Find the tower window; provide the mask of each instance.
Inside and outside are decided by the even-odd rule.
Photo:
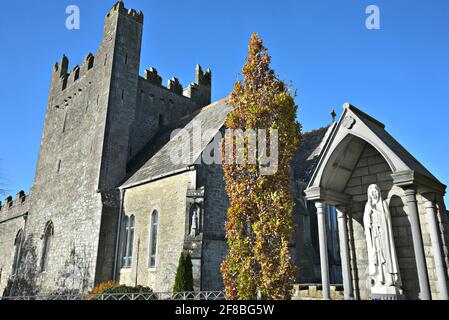
[[[162,127],[164,124],[164,117],[161,113],[159,116],[159,127]]]
[[[64,115],[63,125],[62,132],[64,133],[66,130],[67,119],[68,115],[67,114],[67,110]]]
[[[41,261],[41,272],[47,271],[48,267],[49,257],[53,239],[54,233],[53,225],[51,221],[49,223],[48,221],[44,230],[43,241],[43,243]]]
[[[56,172],[59,174],[61,170],[61,161],[60,159],[57,161]]]
[[[16,275],[18,268],[19,270],[20,260],[20,256],[22,244],[23,235],[23,231],[24,230],[20,229],[17,234],[15,238],[14,245],[14,253],[12,269],[12,275]]]

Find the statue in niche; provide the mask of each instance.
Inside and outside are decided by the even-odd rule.
[[[199,204],[193,204],[191,208],[191,217],[190,232],[190,236],[193,237],[197,236],[199,233],[199,226],[200,218],[201,208]]]
[[[397,290],[387,290],[390,289],[399,289],[400,283],[399,272],[392,228],[390,211],[387,202],[382,199],[380,188],[375,184],[368,186],[368,201],[366,204],[363,219],[368,251],[369,277],[372,286],[371,291],[374,293],[381,293],[390,294],[401,293]]]

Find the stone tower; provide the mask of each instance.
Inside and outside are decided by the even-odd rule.
[[[25,237],[20,277],[13,280],[14,294],[69,292],[82,292],[103,281],[113,279],[119,200],[118,186],[126,177],[128,164],[162,127],[210,103],[211,95],[211,71],[203,72],[199,65],[196,69],[195,81],[184,89],[176,78],[169,79],[167,87],[162,86],[162,80],[154,68],[146,70],[143,77],[139,76],[142,34],[144,18],[142,12],[124,8],[123,2],[117,2],[105,17],[104,32],[100,46],[95,55],[88,53],[81,65],[76,65],[69,72],[69,60],[65,55],[54,67],[34,183],[29,198],[30,205],[25,228]],[[52,237],[47,264],[43,264],[45,233],[50,224]]]

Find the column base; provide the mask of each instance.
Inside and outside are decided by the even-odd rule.
[[[406,299],[404,294],[382,294],[372,293],[368,295],[368,299],[371,300],[404,300]]]
[[[368,297],[372,300],[405,300],[405,296],[403,293],[402,289],[399,288],[394,286],[384,287],[386,286],[376,286],[378,287],[373,287],[371,288],[371,292]]]

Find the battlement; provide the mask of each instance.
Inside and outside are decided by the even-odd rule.
[[[155,68],[151,67],[148,71],[147,68],[144,72],[144,79],[153,84],[160,86],[162,86],[162,78],[158,75],[158,71]]]
[[[210,69],[204,72],[198,63],[195,70],[195,80],[191,83],[184,89],[182,85],[176,77],[173,77],[167,81],[167,85],[165,88],[174,93],[185,97],[190,99],[195,100],[200,96],[206,95],[206,97],[202,97],[204,101],[208,98],[210,101],[210,94],[212,78],[212,73]],[[153,66],[149,69],[145,69],[143,79],[152,84],[157,86],[162,87],[162,79],[157,70]]]
[[[0,213],[3,213],[16,208],[19,206],[24,205],[28,197],[25,193],[24,191],[19,191],[21,192],[17,193],[16,197],[14,200],[12,196],[9,196],[5,199],[3,203],[0,200]]]
[[[135,73],[138,68],[138,57],[127,51],[126,48],[121,49],[115,48],[115,44],[111,43],[111,32],[114,32],[116,21],[107,21],[115,14],[125,15],[131,17],[141,24],[143,21],[143,15],[141,11],[125,8],[123,1],[118,1],[111,9],[106,17],[105,26],[105,31],[103,41],[95,55],[91,53],[87,54],[81,64],[70,68],[69,59],[66,55],[63,55],[59,63],[55,63],[53,70],[51,96],[55,98],[52,102],[55,107],[58,108],[63,106],[68,107],[72,99],[97,81],[97,76],[102,77],[101,69],[104,67],[110,68],[112,63]],[[204,72],[199,64],[195,67],[194,81],[184,89],[178,78],[173,77],[167,81],[167,85],[163,87],[162,80],[155,68],[151,68],[145,71],[141,80],[161,88],[163,88],[172,93],[190,100],[198,106],[204,106],[210,103],[211,97],[211,90],[212,74],[209,68]],[[142,41],[137,37],[121,42],[119,46],[134,45],[128,41]],[[126,37],[128,33],[126,29],[121,35]],[[96,71],[90,75],[92,69],[100,71],[99,76]],[[118,49],[115,53],[110,51]],[[124,28],[128,24],[123,24]]]
[[[83,62],[81,66],[77,65],[69,72],[68,70],[69,66],[69,60],[67,56],[63,55],[60,62],[55,64],[53,70],[53,77],[54,85],[59,86],[55,88],[58,92],[63,91],[67,88],[73,84],[90,70],[94,67],[95,56],[91,53],[88,53],[85,57]]]
[[[203,72],[201,67],[198,63],[196,66],[195,75],[195,83],[199,85],[204,85],[209,86],[211,85],[212,75],[210,68]]]
[[[136,21],[143,24],[144,18],[142,11],[137,11],[134,9],[129,9],[125,8],[123,1],[119,1],[113,6],[107,15],[107,17],[110,17],[112,13],[117,12],[120,14],[126,15],[132,18]]]

